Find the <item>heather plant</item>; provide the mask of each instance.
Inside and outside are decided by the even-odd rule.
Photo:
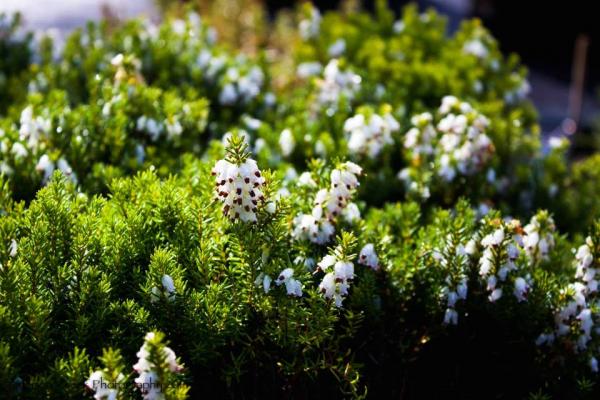
[[[470,397],[525,398],[581,398],[598,394],[598,267],[599,250],[598,155],[572,163],[566,138],[542,142],[533,106],[527,99],[526,71],[514,55],[504,56],[490,33],[477,21],[467,21],[450,36],[442,16],[409,5],[398,19],[379,1],[373,14],[346,7],[326,14],[307,3],[278,16],[254,37],[250,53],[230,35],[221,43],[206,17],[189,10],[157,24],[144,20],[91,23],[64,38],[22,33],[18,19],[0,18],[0,395],[8,399],[67,398],[123,399],[369,397],[436,398],[445,390]],[[230,16],[213,9],[215,22]],[[498,375],[512,385],[498,385]]]

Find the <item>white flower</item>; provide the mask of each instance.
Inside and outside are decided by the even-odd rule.
[[[473,255],[476,253],[477,249],[477,243],[475,240],[471,239],[472,240],[469,240],[465,246],[465,253],[469,255]]]
[[[559,137],[553,136],[555,137],[551,137],[548,141],[548,144],[551,149],[561,149],[565,148],[569,146],[569,141],[567,138],[563,137]]]
[[[137,144],[135,148],[135,153],[136,159],[139,165],[142,165],[146,157],[145,148],[143,144]]]
[[[360,251],[358,263],[369,267],[375,270],[379,269],[379,262],[378,257],[375,251],[373,243],[368,243]]]
[[[145,399],[154,399],[160,397],[151,397],[154,396],[160,395],[160,386],[156,373],[157,365],[155,365],[153,361],[148,358],[150,355],[148,348],[148,342],[154,339],[154,332],[150,332],[146,335],[144,343],[136,354],[138,360],[136,364],[134,364],[133,369],[140,375],[135,380],[143,394]],[[166,346],[161,348],[164,360],[170,372],[179,372],[182,368],[177,362],[176,356],[172,349]]]
[[[295,146],[295,140],[293,135],[290,129],[285,129],[280,133],[279,143],[280,149],[281,147],[282,155],[285,157],[289,156],[293,151]]]
[[[549,334],[545,333],[541,333],[538,337],[535,342],[536,345],[540,346],[544,344],[552,344],[555,338],[554,334],[550,333]]]
[[[93,372],[90,376],[85,382],[85,386],[94,391],[95,392],[94,399],[99,400],[116,400],[117,398],[119,385],[123,382],[125,378],[123,374],[118,375],[117,382],[113,382],[105,378],[103,372],[99,370]]]
[[[245,222],[257,222],[256,214],[258,203],[264,201],[264,197],[261,190],[265,182],[256,163],[253,159],[248,158],[243,164],[239,165],[233,164],[226,160],[218,160],[211,173],[216,177],[217,188],[216,186],[217,195],[223,204],[223,213],[232,220],[240,219]]]
[[[510,243],[507,247],[507,255],[509,258],[509,259],[514,261],[515,260],[518,258],[520,252],[519,248],[512,243]]]
[[[243,116],[243,121],[249,129],[254,130],[258,130],[262,125],[262,121],[256,118],[251,117],[247,115]]]
[[[352,280],[354,276],[354,267],[353,263],[347,261],[343,261],[339,260],[334,265],[334,272],[336,276],[336,279],[339,279],[343,281]]]
[[[345,221],[352,224],[353,223],[361,218],[360,210],[359,210],[358,206],[354,203],[349,203],[346,208],[342,211],[342,215],[343,215]]]
[[[139,375],[134,381],[136,385],[140,390],[143,396],[143,400],[164,400],[164,395],[161,390],[161,386],[159,382],[158,375],[153,371],[141,371]]]
[[[496,290],[495,288],[489,296],[489,300],[490,302],[494,302],[501,298],[502,296],[502,290],[501,288],[497,288]]]
[[[439,110],[439,121],[434,125],[433,116],[429,113],[412,116],[411,121],[413,126],[406,134],[404,138],[404,145],[409,163],[413,163],[422,167],[409,167],[409,171],[406,176],[411,176],[412,180],[403,179],[407,188],[411,192],[424,192],[428,189],[429,182],[423,179],[423,168],[431,169],[431,173],[443,182],[454,182],[457,176],[470,176],[486,170],[494,152],[493,144],[485,132],[489,122],[484,116],[480,114],[468,103],[459,101],[455,96],[445,96],[442,100]]]
[[[123,54],[120,53],[116,55],[110,60],[111,65],[117,67],[122,66],[124,59],[124,58]]]
[[[318,244],[325,244],[332,238],[335,232],[335,229],[332,223],[328,220],[322,217],[323,213],[321,208],[315,208],[312,214],[317,214],[318,218],[311,214],[300,214],[294,218],[293,223],[294,228],[291,235],[297,240],[303,239]]]
[[[293,278],[294,270],[291,268],[286,268],[281,272],[276,281],[277,286],[282,285],[280,284],[285,284],[287,293],[289,295],[300,297],[302,296],[302,284],[297,280]]]
[[[317,186],[316,182],[314,181],[310,172],[306,171],[300,175],[298,179],[298,183],[300,186],[315,187]]]
[[[319,289],[326,298],[334,300],[337,307],[341,307],[344,297],[348,294],[349,284],[354,276],[354,267],[353,263],[347,260],[338,259],[332,255],[326,255],[317,265],[318,269],[326,273],[322,281],[319,286]]]
[[[21,140],[27,140],[27,146],[31,149],[37,148],[42,134],[46,135],[50,132],[51,126],[51,121],[40,116],[36,117],[33,116],[33,107],[30,105],[23,109],[20,118],[19,136]],[[14,153],[14,146],[13,151]]]
[[[219,101],[221,104],[228,105],[234,104],[237,100],[237,93],[235,87],[232,83],[228,83],[223,87],[219,96]]]
[[[399,124],[393,116],[389,114],[382,116],[373,113],[367,120],[363,114],[357,114],[346,120],[344,126],[344,131],[349,135],[348,146],[350,153],[366,155],[371,158],[376,158],[383,148],[387,145],[393,144],[391,133],[399,130]]]
[[[55,167],[50,158],[47,154],[43,154],[40,158],[36,166],[36,171],[41,172],[43,172],[44,176],[43,175],[42,182],[44,183],[48,182],[53,172]]]
[[[324,70],[323,79],[316,82],[319,90],[317,101],[318,105],[329,107],[334,111],[337,107],[340,98],[344,97],[348,99],[352,99],[357,91],[360,89],[361,77],[349,71],[345,72],[340,71],[339,66],[339,61],[333,58],[327,65]]]
[[[481,59],[488,57],[489,52],[485,45],[478,39],[474,39],[465,43],[463,47],[463,51],[468,54],[471,54]]]
[[[177,118],[174,118],[170,120],[166,120],[165,125],[168,137],[170,139],[181,136],[181,135],[183,131],[183,127]]]
[[[319,11],[316,7],[312,6],[309,13],[308,19],[304,19],[300,21],[299,27],[300,35],[302,39],[307,40],[312,39],[318,36],[320,31],[320,26],[322,17]]]
[[[346,49],[346,43],[344,39],[341,38],[337,40],[328,48],[328,55],[333,58],[337,58],[344,54],[344,53]]]
[[[175,287],[174,282],[171,276],[164,274],[161,280],[162,285],[164,289],[168,294],[170,296],[174,294],[175,292]]]
[[[458,314],[456,310],[452,308],[447,308],[445,312],[444,319],[444,324],[448,324],[457,325],[458,321]]]
[[[451,95],[447,95],[442,98],[441,106],[439,108],[439,112],[442,114],[448,114],[451,110],[453,108],[460,103],[457,97]],[[428,119],[431,120],[431,118]]]
[[[304,62],[299,64],[297,68],[296,73],[299,78],[305,79],[312,76],[315,76],[321,73],[324,67],[318,62]]]
[[[11,242],[9,250],[9,256],[13,258],[17,255],[18,247],[17,241],[14,239],[12,239]]]
[[[515,279],[514,288],[514,294],[517,299],[519,302],[524,301],[526,301],[526,297],[527,293],[529,290],[529,286],[527,282],[524,278],[520,277],[519,277]]]
[[[270,288],[272,280],[270,276],[266,275],[265,275],[263,279],[263,289],[265,293],[268,293],[270,290]]]
[[[493,233],[486,236],[482,239],[481,244],[485,247],[498,246],[503,242],[505,235],[504,228],[500,228],[496,229]]]
[[[23,158],[27,156],[28,152],[24,145],[19,142],[14,142],[11,151],[16,159],[18,160]]]
[[[592,372],[597,373],[599,369],[598,366],[598,362],[596,358],[595,357],[591,357],[589,361],[589,365]]]
[[[269,214],[273,214],[275,213],[277,208],[275,202],[271,201],[266,204],[265,209]]]
[[[320,269],[324,271],[328,271],[336,262],[336,257],[332,255],[327,255],[323,257],[323,258],[317,265]]]
[[[293,221],[294,228],[292,234],[295,239],[303,239],[311,241],[318,244],[325,244],[332,238],[335,232],[335,228],[333,224],[336,218],[341,215],[349,203],[355,190],[359,185],[357,175],[362,174],[362,168],[356,164],[350,162],[346,162],[337,169],[332,170],[330,177],[330,189],[320,189],[315,196],[314,202],[314,206],[310,215],[304,214],[303,213],[296,216]],[[301,177],[306,182],[314,183],[310,177],[303,174],[306,178]]]
[[[57,162],[57,167],[66,177],[70,178],[72,182],[76,183],[77,181],[77,177],[76,175],[69,164],[66,159],[62,158],[60,158]]]
[[[592,317],[592,313],[590,309],[586,308],[586,309],[582,310],[578,316],[576,318],[581,321],[580,322],[581,326],[581,329],[587,337],[591,335],[591,331],[594,324]]]
[[[340,295],[339,285],[336,281],[335,274],[333,273],[327,273],[319,285],[319,289],[324,296],[329,299],[333,299],[337,307],[342,307],[343,298],[341,294]]]
[[[523,238],[523,245],[527,254],[533,264],[538,260],[548,260],[548,254],[554,246],[554,240],[553,233],[555,229],[555,225],[552,218],[541,213],[540,214],[533,216],[530,221],[531,222],[524,227],[525,234]]]
[[[465,300],[467,296],[467,291],[468,287],[467,284],[466,279],[458,285],[457,286],[457,292],[458,298]]]

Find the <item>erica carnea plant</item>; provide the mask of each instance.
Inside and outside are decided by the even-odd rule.
[[[569,160],[569,139],[541,140],[526,74],[516,55],[502,55],[497,42],[478,20],[465,21],[455,33],[447,34],[445,17],[409,6],[396,16],[379,0],[371,14],[346,4],[343,9],[324,13],[307,2],[268,21],[256,2],[223,0],[199,7],[208,15],[175,5],[159,24],[144,19],[91,23],[65,37],[21,30],[18,17],[0,16],[0,398],[45,399],[324,398],[426,398],[449,397],[580,398],[598,395],[598,355],[599,159]],[[511,385],[497,385],[499,376]]]

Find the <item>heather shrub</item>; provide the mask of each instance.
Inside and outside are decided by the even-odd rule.
[[[600,254],[598,156],[570,161],[568,139],[542,141],[533,105],[527,100],[527,73],[516,55],[503,56],[495,39],[477,20],[467,21],[449,36],[443,16],[408,6],[398,18],[379,1],[373,14],[350,7],[323,14],[309,3],[275,17],[249,39],[255,48],[250,53],[229,34],[222,43],[208,22],[221,20],[220,9],[202,16],[190,10],[155,24],[145,20],[93,22],[63,38],[21,32],[18,18],[0,17],[0,394],[9,399],[68,398],[124,399],[369,397],[434,398],[438,396],[516,398],[590,398],[598,394],[598,273]]]

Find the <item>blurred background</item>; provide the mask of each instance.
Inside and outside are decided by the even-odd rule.
[[[416,2],[423,10],[431,6],[449,18],[449,29],[455,29],[464,18],[479,17],[499,41],[503,52],[516,52],[530,69],[531,98],[539,110],[541,127],[547,136],[578,134],[574,144],[582,152],[592,147],[592,133],[600,131],[600,103],[597,98],[600,84],[600,27],[596,22],[590,3],[583,0],[574,0],[567,2],[532,2],[513,0],[420,0]],[[53,35],[60,36],[79,26],[83,26],[87,20],[104,18],[123,19],[143,15],[158,21],[164,11],[193,2],[181,0],[61,0],[0,0],[0,12],[22,12],[26,29],[49,31]],[[294,6],[297,2],[280,0],[263,0],[271,17],[284,8]],[[218,7],[236,2],[231,0],[195,0],[200,10]],[[340,0],[316,0],[312,2],[323,11],[340,7]],[[256,5],[261,0],[238,0],[238,10],[223,8],[223,13],[235,13],[250,5]],[[398,0],[388,0],[389,4],[397,13],[408,1]],[[374,0],[365,0],[360,3],[367,9],[373,9]]]

